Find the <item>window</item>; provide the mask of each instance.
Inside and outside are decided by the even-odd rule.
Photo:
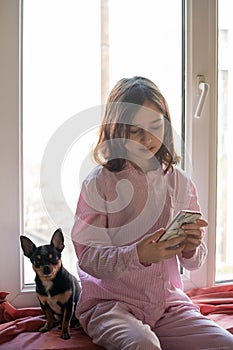
[[[201,270],[184,275],[186,288],[198,287],[211,285],[215,282],[216,215],[217,197],[216,193],[217,177],[217,57],[217,11],[216,0],[209,1],[205,0],[197,1],[185,0],[186,10],[185,14],[186,24],[186,63],[185,105],[186,113],[185,134],[188,160],[185,164],[190,164],[193,177],[198,189],[200,201],[204,215],[210,221],[206,240],[209,251],[208,261]],[[0,45],[1,49],[0,66],[1,79],[0,84],[0,113],[1,117],[0,140],[1,178],[0,182],[1,198],[1,218],[0,222],[1,236],[0,255],[1,277],[1,290],[7,290],[11,293],[8,299],[17,307],[32,305],[36,302],[35,293],[30,293],[31,288],[22,283],[23,266],[21,262],[22,254],[19,243],[19,233],[25,232],[24,223],[32,230],[26,215],[22,218],[22,200],[24,191],[22,185],[22,146],[27,147],[29,140],[21,144],[22,126],[20,120],[22,98],[21,93],[21,38],[22,0],[1,0],[0,5]],[[40,16],[50,27],[53,34],[48,34],[49,43],[38,42],[42,32],[33,33],[34,38],[25,38],[26,42],[37,43],[45,50],[40,62],[36,65],[35,78],[40,82],[45,73],[44,68],[50,67],[49,80],[47,73],[38,99],[38,93],[34,95],[25,70],[29,69],[30,65],[24,66],[24,87],[33,103],[31,114],[24,98],[23,112],[28,114],[28,123],[36,116],[45,125],[44,130],[47,135],[43,134],[41,139],[35,136],[42,149],[62,124],[81,111],[100,104],[106,94],[100,94],[104,90],[101,71],[101,60],[104,56],[105,42],[100,39],[94,48],[99,54],[93,67],[90,55],[85,56],[85,61],[81,54],[85,45],[85,35],[89,33],[92,27],[89,22],[82,29],[80,39],[82,44],[78,46],[82,68],[88,66],[86,77],[87,88],[80,83],[77,65],[75,61],[73,85],[71,89],[73,95],[68,97],[68,102],[62,101],[69,86],[66,73],[60,70],[59,62],[68,69],[76,56],[66,56],[59,48],[62,41],[67,49],[69,43],[64,42],[64,32],[60,30],[58,36],[56,30],[52,28],[50,21],[59,22],[62,5],[62,1],[57,1],[52,15],[49,11],[49,4],[55,1],[46,2],[46,11],[38,10]],[[164,20],[156,32],[164,39],[165,49],[161,47],[161,43],[155,39],[150,23],[146,23],[148,30],[138,46],[134,43],[133,57],[125,68],[123,58],[131,53],[126,53],[128,36],[123,50],[119,52],[119,42],[113,34],[114,23],[117,4],[124,7],[126,2],[111,0],[109,4],[109,39],[113,46],[109,50],[109,77],[107,89],[121,76],[134,74],[134,65],[138,50],[142,48],[147,64],[142,64],[142,69],[135,73],[149,75],[160,87],[169,102],[173,117],[178,121],[181,114],[181,105],[182,87],[180,70],[182,61],[177,54],[181,45],[181,36],[175,43],[175,28],[171,29],[172,21]],[[76,205],[79,189],[72,184],[78,179],[68,177],[75,173],[74,166],[77,152],[75,148],[84,148],[89,137],[86,132],[70,149],[63,165],[62,182],[63,193],[70,208]],[[153,17],[154,26],[161,19],[171,17],[176,27],[181,29],[181,1],[170,0],[169,7],[167,1],[146,1],[130,2],[136,7],[142,4],[146,16]],[[211,87],[200,119],[193,118],[198,99],[196,85],[196,76],[202,74]],[[60,109],[56,111],[57,122],[52,129],[47,129],[42,108],[46,100],[51,106],[45,110],[48,120],[54,115],[53,107],[59,105]],[[97,1],[90,6],[96,6],[95,11],[89,11],[87,16],[94,16],[100,25],[95,27],[95,35],[102,37],[100,27],[101,3]],[[93,88],[96,101],[85,103],[85,89]],[[74,6],[80,4],[88,6],[89,1],[69,1],[65,3]],[[99,66],[96,80],[90,84],[90,77],[96,72],[95,63]],[[53,47],[57,53],[53,61],[46,53],[51,53]],[[70,30],[77,28],[76,19],[68,24]],[[158,9],[160,5],[166,10],[165,15],[158,15]],[[221,39],[226,43],[230,33],[224,32]],[[49,83],[56,80],[55,95]],[[169,39],[178,46],[172,48],[166,43]],[[29,50],[38,52],[38,46],[30,46]],[[68,15],[68,9],[63,8],[64,18]],[[61,77],[65,82],[66,90],[63,83],[59,91]],[[122,75],[115,68],[122,66]],[[73,193],[66,186],[70,181]],[[24,126],[23,133],[26,134],[29,127]],[[127,23],[123,15],[120,11],[123,23]],[[154,64],[160,58],[161,66]],[[94,133],[93,124],[88,130]],[[30,185],[24,170],[25,181]],[[152,64],[153,74],[149,68],[149,63]],[[149,46],[144,42],[148,36]],[[44,5],[46,1],[40,1],[40,6]],[[75,18],[82,17],[80,11]],[[78,99],[75,95],[79,86]],[[38,4],[36,0],[28,5]],[[224,75],[224,67],[222,81],[226,81]],[[135,14],[140,11],[135,7]],[[154,5],[157,11],[151,10]],[[177,130],[181,130],[178,122]],[[23,25],[27,26],[27,19]],[[78,146],[78,141],[83,143]],[[26,158],[24,153],[24,163]]]
[[[94,121],[93,113],[99,114],[98,107],[105,103],[109,91],[119,79],[136,75],[146,76],[155,81],[167,98],[173,119],[178,153],[181,153],[182,81],[182,12],[181,1],[168,0],[164,1],[156,0],[137,1],[131,0],[86,1],[80,0],[33,0],[24,0],[23,13],[23,139],[24,201],[24,229],[26,234],[39,244],[48,242],[54,230],[60,226],[65,233],[65,249],[63,255],[63,263],[72,273],[76,275],[76,260],[70,235],[82,178],[86,177],[94,163],[88,162],[89,150],[94,139],[96,126]],[[63,151],[61,147],[64,138],[67,143],[65,158],[61,169],[51,179],[51,174],[55,167],[55,161]],[[34,276],[29,259],[24,258],[25,273],[24,284],[33,284]],[[45,158],[49,151],[45,148],[54,142],[56,150],[49,162],[50,169],[49,178],[45,175]],[[60,176],[61,171],[61,185],[51,190],[56,178]],[[76,133],[70,130],[70,134],[66,131],[74,120]],[[164,15],[169,16],[169,21],[164,21]],[[61,140],[55,138],[58,131]],[[169,6],[170,15],[166,12]],[[95,122],[100,122],[100,116]],[[133,16],[128,16],[133,12]]]

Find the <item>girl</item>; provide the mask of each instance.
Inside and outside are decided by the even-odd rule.
[[[134,350],[217,349],[233,349],[233,336],[205,317],[201,315],[197,306],[193,304],[183,291],[178,262],[186,269],[191,270],[199,268],[205,261],[207,250],[203,240],[204,228],[208,223],[202,218],[195,223],[183,225],[183,235],[167,241],[159,241],[168,223],[180,209],[200,210],[195,187],[191,180],[181,171],[176,168],[178,158],[174,149],[172,128],[168,105],[156,85],[148,79],[141,77],[120,80],[109,95],[103,121],[99,131],[99,140],[93,154],[99,164],[83,182],[72,232],[72,238],[78,259],[78,270],[82,285],[82,290],[76,313],[85,332],[92,338],[94,343],[101,345],[107,349]]]

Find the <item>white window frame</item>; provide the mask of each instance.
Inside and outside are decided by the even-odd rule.
[[[187,152],[192,160],[192,178],[197,188],[199,196],[199,200],[204,217],[208,219],[209,224],[205,240],[208,247],[208,256],[205,265],[199,270],[190,273],[184,272],[184,286],[186,290],[194,288],[211,286],[215,284],[216,219],[217,177],[217,0],[186,0],[186,19],[187,17],[186,44],[187,51],[186,58],[186,142]],[[200,119],[194,118],[196,107],[198,102],[196,76],[203,75],[206,83],[210,85],[208,96]]]
[[[185,289],[213,285],[215,276],[215,249],[216,195],[217,115],[217,0],[187,0],[187,57],[186,68],[187,84],[186,109],[187,121],[186,138],[188,154],[192,156],[192,174],[199,193],[200,202],[204,216],[209,220],[208,233],[206,237],[209,253],[206,265],[198,271],[184,274],[184,281]],[[21,77],[22,67],[21,50],[22,0],[0,0],[0,48],[1,52],[0,59],[0,116],[1,120],[0,137],[0,152],[1,166],[0,189],[1,196],[0,227],[0,264],[1,268],[0,275],[0,290],[5,290],[9,292],[8,300],[16,307],[24,307],[38,305],[34,289],[25,289],[22,284],[23,264],[22,253],[19,242],[19,235],[23,233],[22,174],[22,157],[21,136],[22,132],[21,119],[21,91],[22,81]],[[201,119],[197,120],[193,118],[197,102],[195,77],[200,74],[204,75],[211,86]]]
[[[0,247],[0,264],[1,268],[0,289],[9,292],[8,300],[13,303],[16,307],[24,307],[37,304],[35,293],[28,290],[26,294],[22,284],[22,259],[19,241],[19,235],[23,233],[22,204],[22,169],[21,164],[22,158],[21,135],[22,131],[21,124],[21,25],[21,16],[22,4],[20,0],[1,0],[0,5],[0,48],[1,52],[0,59],[0,116],[1,120],[0,139],[1,178],[0,183],[1,202],[0,221],[1,242]]]

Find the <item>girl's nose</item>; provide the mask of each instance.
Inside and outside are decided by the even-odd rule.
[[[151,145],[152,141],[152,137],[151,134],[147,132],[144,137],[144,142],[145,146]]]

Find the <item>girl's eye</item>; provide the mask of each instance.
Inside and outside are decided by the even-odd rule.
[[[162,132],[163,129],[162,126],[159,126],[155,127],[151,128],[151,130],[150,131],[152,135],[156,135],[161,132]]]
[[[139,128],[131,128],[130,133],[133,134],[141,134],[143,131],[143,129]]]

